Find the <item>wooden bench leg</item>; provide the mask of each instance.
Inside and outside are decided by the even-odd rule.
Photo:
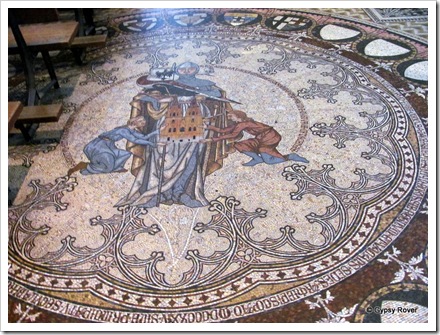
[[[49,51],[41,51],[43,58],[44,62],[49,73],[51,79],[53,83],[53,87],[57,89],[60,87],[58,82],[56,74],[52,64],[50,56],[48,52]]]
[[[33,136],[34,135],[30,133],[31,124],[27,127],[22,123],[21,122],[17,122],[15,125],[15,127],[19,129],[21,132],[25,140],[25,141],[29,142],[32,138]]]
[[[26,81],[26,85],[28,94],[27,105],[34,105],[38,103],[41,97],[40,96],[36,88],[35,74],[34,69],[34,61],[33,56],[29,54],[28,57],[24,58],[22,56],[22,61],[24,64],[24,72]]]
[[[40,99],[38,92],[35,87],[30,85],[29,87],[28,85],[28,100],[27,105],[29,106],[36,105]]]
[[[84,64],[85,54],[85,49],[79,48],[73,48],[71,49],[76,62],[78,65],[82,65]]]

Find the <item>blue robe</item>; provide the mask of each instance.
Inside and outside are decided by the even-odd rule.
[[[90,162],[86,169],[80,170],[81,174],[85,175],[103,173],[111,173],[123,169],[126,162],[131,155],[129,151],[116,147],[115,142],[124,139],[140,145],[157,146],[152,142],[147,140],[158,132],[155,132],[145,135],[135,130],[129,128],[125,126],[126,127],[118,127],[110,131],[103,133],[86,145],[84,149],[84,152]]]

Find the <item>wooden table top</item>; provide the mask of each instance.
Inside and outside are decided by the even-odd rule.
[[[19,26],[25,41],[29,48],[40,50],[57,50],[69,48],[79,29],[79,23],[75,21],[56,21],[56,22],[32,24],[24,24]],[[11,28],[9,28],[8,35],[8,43],[9,51],[14,51],[18,50],[16,41],[12,32]]]
[[[13,128],[15,123],[19,116],[23,108],[23,104],[19,101],[11,101],[13,102],[8,102],[8,131],[9,131]]]

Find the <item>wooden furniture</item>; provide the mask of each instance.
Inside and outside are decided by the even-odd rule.
[[[73,41],[71,47],[73,54],[78,65],[83,65],[83,60],[85,56],[85,49],[89,47],[104,47],[106,43],[107,35],[90,35],[88,36],[77,36]]]
[[[75,21],[54,21],[56,22],[43,23],[39,23],[19,25],[20,30],[30,51],[45,51],[66,49],[70,48],[79,28],[79,23]],[[18,46],[11,28],[9,28],[8,35],[8,48],[10,53],[18,53]]]
[[[56,9],[42,9],[37,13],[32,9],[8,9],[9,28],[8,35],[8,49],[10,54],[19,53],[23,64],[27,93],[27,101],[26,106],[16,120],[15,126],[21,130],[25,138],[28,142],[32,137],[30,133],[31,127],[34,123],[58,121],[62,108],[62,104],[37,106],[42,97],[51,87],[59,88],[59,83],[48,51],[71,49],[75,56],[76,61],[81,64],[84,48],[92,46],[99,47],[105,45],[106,36],[84,36],[83,18],[79,21],[58,21],[58,14]],[[42,54],[43,60],[49,73],[51,81],[41,90],[37,92],[34,69],[34,63],[35,57],[38,53]],[[82,10],[75,9],[77,19],[83,17]],[[45,23],[36,23],[40,19]],[[34,22],[29,24],[25,22]]]
[[[107,35],[92,35],[88,36],[81,36],[75,37],[71,45],[72,48],[76,48],[97,47],[101,47],[105,46]]]
[[[61,103],[45,105],[29,106],[24,106],[20,103],[21,107],[21,111],[14,113],[15,122],[10,119],[9,128],[9,132],[14,126],[21,131],[26,141],[28,141],[32,138],[31,129],[33,124],[45,123],[50,122],[57,122],[61,115],[63,107]]]
[[[57,122],[59,119],[62,112],[62,106],[61,102],[56,104],[45,105],[31,106],[25,106],[22,111],[18,117],[16,124],[35,123]]]
[[[8,49],[10,54],[19,53],[23,62],[28,96],[27,105],[35,105],[37,100],[51,87],[59,88],[58,80],[50,58],[49,51],[70,48],[71,45],[79,28],[79,24],[75,21],[42,23],[37,24],[21,25],[16,24],[14,18],[10,19],[10,27],[8,33]],[[37,91],[35,82],[34,65],[34,58],[33,53],[41,52],[45,64],[48,70],[51,80],[49,84],[44,87],[41,95]]]
[[[13,128],[15,123],[23,109],[23,104],[19,101],[10,101],[12,102],[8,102],[8,132]]]
[[[25,106],[19,101],[12,101],[8,103],[8,132],[15,127],[21,130],[26,140],[30,140],[31,136],[30,137],[29,130],[30,126],[26,126],[26,124],[31,125],[36,123],[57,122],[61,115],[63,107],[61,103],[56,104],[32,106]]]

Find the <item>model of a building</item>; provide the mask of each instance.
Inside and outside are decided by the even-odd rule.
[[[172,142],[186,142],[197,141],[203,138],[203,120],[201,108],[195,100],[188,105],[187,103],[183,104],[179,103],[175,100],[169,106],[165,116],[164,127],[160,135],[161,141]]]

